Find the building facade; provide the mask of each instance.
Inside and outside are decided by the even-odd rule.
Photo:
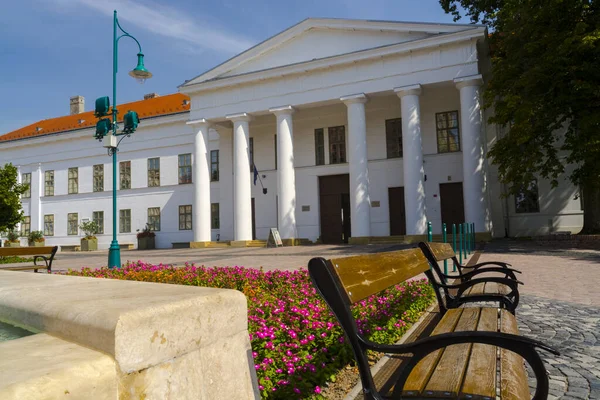
[[[200,243],[218,240],[243,243],[253,239],[267,239],[270,228],[277,227],[283,240],[299,239],[320,240],[326,243],[365,242],[375,237],[425,234],[428,220],[439,233],[442,223],[474,222],[477,233],[495,236],[520,236],[562,231],[578,232],[582,225],[582,212],[576,189],[566,181],[553,190],[545,180],[535,181],[524,195],[503,199],[495,168],[487,164],[486,151],[503,132],[485,123],[480,97],[489,69],[485,27],[476,25],[432,24],[325,19],[307,19],[180,86],[180,94],[144,100],[141,127],[119,147],[119,242],[135,243],[135,231],[149,223],[157,232],[157,247],[171,247],[172,243]],[[101,247],[109,247],[112,222],[112,166],[104,148],[93,142],[91,126],[52,132],[36,131],[36,124],[22,129],[29,136],[19,137],[18,131],[0,137],[0,161],[19,165],[21,178],[31,183],[31,196],[22,199],[30,230],[47,230],[52,223],[53,235],[46,235],[48,244],[72,244],[78,242],[74,220],[103,218],[104,234],[99,235]],[[99,175],[102,169],[104,190],[100,190]],[[172,112],[158,101],[170,102]]]

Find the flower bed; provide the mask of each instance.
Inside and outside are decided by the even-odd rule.
[[[260,270],[240,267],[208,268],[187,264],[183,267],[151,265],[136,261],[120,269],[84,269],[66,273],[71,275],[235,289],[243,292],[248,297],[248,312],[250,339],[262,397],[266,399],[321,398],[321,387],[335,378],[335,373],[353,360],[352,350],[345,342],[341,327],[313,286],[306,270],[264,272]],[[373,341],[383,343],[392,343],[398,340],[434,299],[434,293],[425,280],[404,283],[357,303],[353,308],[360,332]]]

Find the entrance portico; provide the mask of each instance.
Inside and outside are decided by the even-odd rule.
[[[478,232],[487,232],[487,197],[483,167],[482,122],[478,97],[481,74],[477,60],[478,43],[485,39],[485,29],[479,26],[411,24],[362,21],[307,20],[181,86],[180,90],[192,97],[191,120],[210,121],[233,134],[233,159],[231,165],[221,164],[221,175],[233,174],[233,203],[231,208],[221,206],[221,223],[232,219],[233,232],[221,232],[221,240],[252,240],[251,198],[255,197],[257,238],[266,239],[268,228],[277,226],[283,239],[318,239],[323,228],[319,222],[319,176],[349,174],[350,194],[351,237],[356,243],[375,236],[390,236],[388,188],[403,187],[407,235],[425,235],[427,220],[440,224],[439,183],[463,182],[466,220],[474,222]],[[386,120],[401,119],[401,138],[391,137],[386,130]],[[440,135],[458,135],[462,147],[440,147]],[[261,181],[269,190],[264,196],[254,185],[251,162],[256,165]],[[460,128],[443,126],[439,121],[457,111]],[[200,199],[202,190],[192,206],[200,208],[214,200]],[[197,144],[194,158],[207,157]],[[337,35],[337,45],[330,44],[331,35]],[[202,185],[203,181],[195,180],[194,185]]]

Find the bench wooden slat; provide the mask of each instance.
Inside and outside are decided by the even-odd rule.
[[[481,295],[485,293],[486,293],[486,283],[484,282],[480,282],[482,283],[478,283],[471,287],[471,291],[470,289],[468,294],[465,290],[465,294],[467,294],[472,296],[475,295]]]
[[[417,364],[408,377],[403,388],[403,396],[414,396],[418,395],[422,392],[439,360],[445,349],[441,349],[429,354],[420,361]],[[452,332],[456,326],[464,309],[452,309],[447,312],[432,332],[431,336],[443,333]]]
[[[456,255],[452,247],[449,243],[427,242],[427,244],[432,253],[438,262],[441,261],[450,259]]]
[[[530,398],[528,383],[523,358],[517,354],[505,349],[501,349],[501,366],[500,370],[501,380],[501,385],[500,392],[502,400],[517,400]],[[516,318],[509,312],[505,310],[501,310],[500,319],[501,327],[501,331],[506,333],[519,334]]]
[[[451,397],[456,398],[461,388],[469,357],[472,344],[458,344],[446,348],[427,384],[422,395],[426,397]],[[454,330],[448,332],[468,331],[472,331],[476,330],[481,309],[479,308],[465,308]]]
[[[0,248],[0,257],[11,256],[34,255],[49,255],[53,252],[54,246],[45,246],[43,247],[14,247],[10,248],[6,247]]]
[[[429,269],[429,263],[420,249],[411,249],[392,252],[356,256],[330,260],[351,302],[354,303],[366,298],[400,282],[405,281]]]
[[[477,398],[475,395],[492,399],[496,398],[497,356],[497,347],[477,343],[472,346],[471,354],[461,391],[460,399],[470,399]],[[498,310],[495,308],[484,308],[482,309],[477,329],[479,331],[498,331]]]

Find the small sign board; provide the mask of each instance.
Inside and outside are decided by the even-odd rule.
[[[271,247],[272,246],[276,247],[283,246],[283,244],[279,233],[277,228],[272,228],[271,227],[269,236],[267,242],[267,247]]]

